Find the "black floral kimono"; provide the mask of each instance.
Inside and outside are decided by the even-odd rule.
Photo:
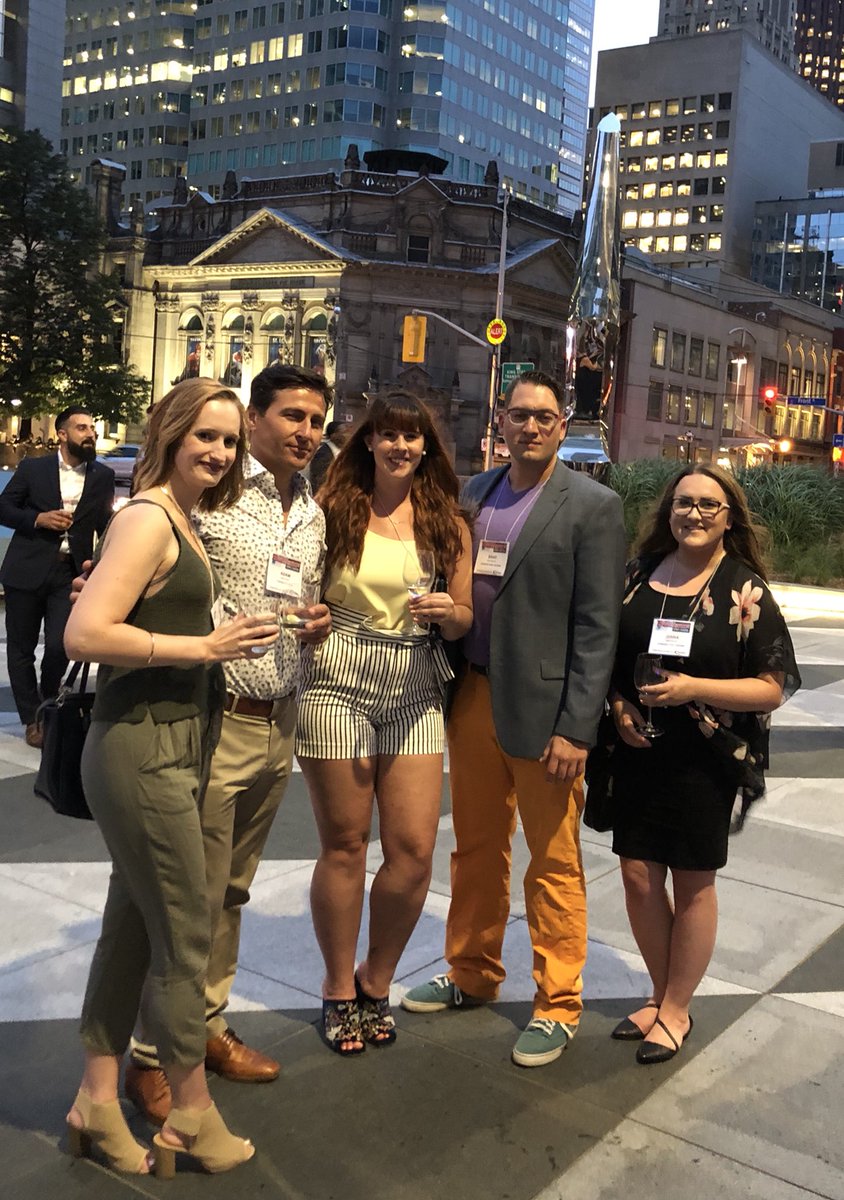
[[[616,822],[618,853],[662,862],[674,857],[667,865],[688,869],[714,869],[726,862],[726,836],[737,793],[741,793],[741,804],[733,826],[741,829],[750,805],[765,793],[764,771],[768,765],[769,714],[723,711],[696,702],[685,706],[655,709],[653,719],[665,732],[648,750],[637,750],[620,743],[614,762],[620,817]],[[700,597],[666,596],[650,587],[648,580],[657,563],[636,560],[629,566],[613,686],[639,708],[633,673],[636,655],[648,649],[653,620],[660,615],[675,619],[694,618],[695,632],[688,658],[663,657],[664,667],[702,678],[740,678],[775,672],[783,676],[783,694],[786,699],[801,685],[791,640],[781,612],[765,582],[739,560],[725,556]],[[635,829],[639,816],[650,832]]]

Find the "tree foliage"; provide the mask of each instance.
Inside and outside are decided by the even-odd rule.
[[[85,404],[98,416],[112,420],[136,420],[148,401],[149,384],[123,362],[114,340],[115,318],[126,307],[119,281],[102,273],[98,266],[106,235],[89,195],[70,181],[63,157],[53,154],[49,143],[36,131],[10,132],[0,143],[0,402],[5,409],[13,399],[21,401],[14,411],[22,418],[57,411],[69,404]]]

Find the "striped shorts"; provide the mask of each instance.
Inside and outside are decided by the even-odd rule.
[[[440,643],[424,638],[380,632],[366,626],[360,613],[332,605],[332,633],[320,648],[307,647],[303,655],[298,717],[296,755],[322,759],[364,758],[379,755],[435,754],[444,751],[444,727],[442,705],[444,685],[453,675]]]

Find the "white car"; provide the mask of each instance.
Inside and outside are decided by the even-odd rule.
[[[142,447],[134,444],[119,445],[97,456],[97,461],[113,470],[115,475],[115,486],[129,488]]]

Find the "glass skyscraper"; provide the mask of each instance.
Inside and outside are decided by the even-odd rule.
[[[109,157],[127,166],[127,200],[145,205],[172,189],[174,176],[186,173],[189,185],[219,196],[228,173],[257,178],[340,170],[352,144],[362,157],[369,150],[414,149],[446,159],[448,176],[457,182],[481,183],[490,158],[516,194],[570,214],[579,208],[582,182],[594,0],[369,0],[281,0],[258,4],[240,0],[138,0],[109,5],[67,0],[62,146],[77,177],[85,181],[93,157]]]

